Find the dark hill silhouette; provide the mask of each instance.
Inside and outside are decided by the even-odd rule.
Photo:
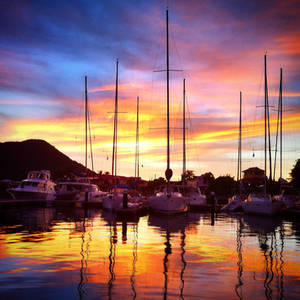
[[[32,139],[20,142],[8,142],[0,143],[0,179],[5,179],[20,180],[26,178],[28,171],[33,170],[50,170],[52,178],[56,179],[72,172],[87,172],[84,166],[74,161],[47,142],[43,140],[36,140]],[[88,175],[93,175],[94,173],[88,169]]]

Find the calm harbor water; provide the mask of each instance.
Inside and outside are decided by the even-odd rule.
[[[213,218],[210,213],[192,213],[171,217],[152,215],[135,218],[120,219],[99,209],[87,210],[76,208],[35,208],[4,208],[0,212],[0,299],[202,299],[300,299],[300,221],[285,219],[248,216],[230,216],[219,214]]]

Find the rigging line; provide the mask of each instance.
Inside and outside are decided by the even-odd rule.
[[[91,160],[92,170],[94,172],[93,154],[92,147],[91,129],[90,122],[91,124],[90,119],[91,119],[90,116],[90,112],[88,108],[88,121],[89,133],[90,149]]]
[[[190,108],[188,99],[188,95],[186,95],[186,102],[188,118],[188,126],[189,130],[187,132],[188,140],[193,142],[194,141],[194,137],[196,132],[192,121]],[[193,160],[196,160],[198,167],[200,174],[201,172],[201,165],[199,157],[197,154],[197,149],[193,143],[190,146],[188,142],[187,147],[188,151],[193,151]],[[191,157],[191,154],[190,155]]]
[[[258,94],[256,98],[255,107],[255,112],[254,117],[252,133],[253,132],[255,133],[257,130],[257,118],[258,110],[257,108],[261,101],[260,98],[261,93],[262,89],[264,74],[263,67],[261,70],[261,74],[259,83]],[[254,153],[254,146],[253,148],[253,155]],[[255,136],[254,138],[253,142],[255,140]],[[255,142],[254,143],[255,145]]]

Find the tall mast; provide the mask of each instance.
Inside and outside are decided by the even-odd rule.
[[[87,89],[87,76],[85,76],[85,168],[87,168],[87,129],[88,113],[88,106]]]
[[[166,72],[167,76],[167,167],[166,171],[167,187],[167,194],[170,195],[170,180],[172,176],[172,171],[170,168],[170,126],[169,121],[170,123],[169,114],[169,71],[170,73],[169,66],[169,37],[168,18],[168,8],[166,11],[166,60],[167,68]]]
[[[266,134],[268,135],[269,161],[269,180],[272,181],[272,168],[271,149],[270,128],[269,111],[268,93],[267,76],[267,70],[266,55],[264,56],[265,64],[265,120],[265,147],[267,144],[267,140],[266,142],[267,137]],[[266,166],[267,162],[265,162],[265,172],[267,171]],[[265,160],[266,158],[266,152],[265,154]],[[265,152],[267,151],[265,148]]]
[[[112,163],[112,176],[116,177],[117,169],[117,125],[118,107],[118,60],[117,58],[116,65],[116,75],[115,94],[115,101],[114,120],[114,125],[113,144]]]
[[[279,94],[280,106],[280,178],[282,178],[282,68],[280,68],[280,90]]]
[[[242,93],[240,90],[240,104],[239,121],[239,134],[238,151],[238,164],[237,177],[237,181],[240,181],[241,179],[242,160],[241,158],[242,140],[242,135],[241,131],[242,127]]]
[[[185,79],[183,79],[183,176],[185,176],[186,170],[186,129],[185,112]]]
[[[264,110],[264,161],[265,180],[264,187],[264,192],[266,195],[266,182],[267,158],[267,102],[267,83],[266,64],[266,55],[264,55],[264,68],[265,86],[265,91]]]
[[[136,145],[135,162],[135,178],[138,178],[139,176],[139,97],[137,97],[137,109],[136,126]]]

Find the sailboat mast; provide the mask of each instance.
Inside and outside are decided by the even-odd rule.
[[[170,122],[169,113],[170,115],[169,108],[169,71],[170,73],[169,66],[169,36],[168,17],[168,8],[166,11],[166,60],[167,68],[166,72],[167,76],[167,167],[166,171],[167,187],[167,191],[168,197],[170,194],[170,180],[172,176],[172,171],[170,168]]]
[[[88,112],[88,106],[87,89],[87,76],[85,76],[85,168],[87,168],[87,128]]]
[[[279,104],[280,112],[280,178],[282,178],[282,68],[280,68],[280,85],[279,100],[280,106]]]
[[[265,128],[267,128],[268,140],[269,159],[269,180],[272,181],[272,165],[271,150],[271,146],[270,129],[269,110],[268,90],[267,79],[267,69],[266,58],[266,54],[265,56],[265,114],[267,125],[266,123]],[[267,138],[266,136],[265,138]]]
[[[136,145],[135,162],[135,178],[138,178],[139,176],[139,97],[137,97],[137,109],[136,126]]]
[[[265,91],[264,110],[264,165],[265,177],[264,190],[265,195],[266,193],[266,180],[267,162],[267,102],[267,82],[266,63],[266,55],[264,55],[264,71]]]
[[[168,19],[168,8],[166,11],[166,50],[167,48],[166,56],[166,60],[167,68],[166,72],[167,78],[167,169],[170,169],[170,139],[169,116],[169,38]]]
[[[242,170],[241,161],[241,151],[242,145],[241,143],[242,139],[242,135],[241,131],[242,125],[242,93],[240,90],[240,104],[239,121],[239,134],[238,151],[238,164],[237,177],[237,181],[240,181],[241,179],[241,168]]]
[[[186,128],[185,111],[185,79],[183,79],[183,176],[185,176],[186,170]]]
[[[118,60],[117,58],[116,65],[116,77],[115,96],[115,101],[114,120],[114,125],[113,144],[112,163],[112,176],[116,177],[117,165],[117,125],[118,107]]]

